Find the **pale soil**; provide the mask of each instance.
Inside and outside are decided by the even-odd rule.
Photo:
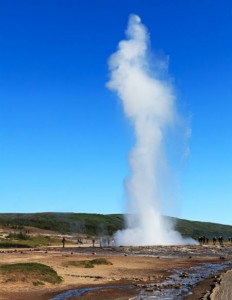
[[[221,276],[220,280],[220,284],[217,284],[212,293],[211,298],[213,300],[231,300],[232,298],[232,270],[230,270]]]
[[[15,253],[0,253],[0,264],[10,263],[31,262],[37,262],[42,263],[54,268],[59,275],[63,277],[63,283],[55,285],[47,284],[40,286],[35,286],[30,282],[4,282],[1,274],[0,277],[0,300],[20,300],[24,299],[37,300],[41,300],[50,299],[51,295],[70,289],[88,286],[119,285],[155,282],[163,281],[166,277],[174,272],[174,269],[185,268],[204,262],[220,262],[219,257],[208,257],[197,256],[190,259],[187,255],[177,258],[162,258],[143,256],[136,256],[133,254],[126,254],[115,251],[106,251],[98,249],[90,249],[84,250],[83,248],[72,252],[72,248],[63,250],[59,249],[40,251],[19,251]],[[80,299],[130,299],[136,293],[136,289],[122,292],[109,290],[94,292],[94,297],[89,298],[85,295],[81,296]],[[103,257],[112,262],[112,265],[97,265],[93,268],[83,268],[72,266],[65,266],[65,262],[71,261],[90,260]],[[104,298],[101,293],[105,294]]]

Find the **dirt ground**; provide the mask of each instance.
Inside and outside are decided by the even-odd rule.
[[[198,265],[203,262],[221,262],[222,258],[222,253],[226,255],[227,260],[231,259],[232,246],[223,248],[215,247],[202,248],[202,246],[186,247],[178,247],[130,248],[108,249],[93,248],[59,249],[53,248],[36,251],[20,250],[0,253],[0,264],[26,262],[37,262],[45,264],[55,269],[63,279],[62,283],[56,285],[46,284],[42,286],[35,286],[29,282],[4,282],[0,274],[0,300],[21,300],[25,299],[36,300],[46,300],[57,294],[70,289],[86,287],[126,285],[132,285],[132,287],[127,289],[102,289],[84,294],[77,298],[82,300],[115,299],[132,299],[137,293],[139,285],[152,282],[158,283],[162,281],[170,275],[177,269],[187,268]],[[72,266],[67,266],[67,262],[73,261],[90,260],[103,257],[110,261],[113,265],[97,265],[93,268],[87,268]],[[197,287],[192,290],[193,294],[187,300],[199,299],[210,287],[212,283],[212,279],[210,278],[201,282]],[[166,255],[161,256],[162,252]]]

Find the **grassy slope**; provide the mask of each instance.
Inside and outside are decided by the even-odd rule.
[[[47,282],[52,284],[56,284],[62,282],[62,278],[57,274],[55,270],[48,266],[43,264],[37,263],[19,263],[15,264],[0,264],[0,274],[3,278],[3,282],[15,282],[19,281],[27,283],[30,282],[34,284],[35,285],[40,285],[45,283],[43,282]]]
[[[23,226],[30,226],[57,231],[63,233],[69,233],[73,232],[86,234],[90,236],[97,235],[112,235],[116,230],[124,228],[123,215],[117,214],[106,215],[77,213],[37,213],[33,214],[0,214],[0,224],[8,227]],[[176,222],[176,229],[185,236],[190,236],[197,239],[200,235],[204,235],[210,238],[214,236],[222,235],[226,238],[232,236],[232,226],[205,222],[190,221],[181,219],[175,219],[171,218],[171,220]]]
[[[70,213],[38,213],[32,214],[0,214],[0,225],[13,228],[16,226],[20,227],[25,226],[30,226],[37,227],[43,229],[52,230],[64,233],[76,232],[91,235],[110,235],[119,229],[123,228],[123,215],[102,215],[98,214]]]
[[[227,238],[232,237],[232,226],[213,223],[207,222],[192,221],[181,219],[177,219],[176,225],[176,229],[186,236],[192,236],[193,238],[197,238],[202,235],[204,235],[210,238],[211,239],[215,236],[223,235],[225,239],[229,239]]]

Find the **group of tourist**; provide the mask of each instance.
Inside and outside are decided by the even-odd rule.
[[[216,245],[218,241],[219,245],[223,245],[223,240],[224,240],[223,236],[214,236],[212,240],[213,241],[213,245]],[[207,245],[209,242],[209,238],[208,238],[204,236],[200,236],[198,239],[199,244],[202,245]],[[232,245],[232,237],[229,237],[228,240]]]

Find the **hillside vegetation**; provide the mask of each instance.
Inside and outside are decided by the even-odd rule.
[[[0,225],[3,226],[14,229],[23,229],[25,225],[58,232],[63,234],[76,233],[92,236],[112,235],[116,231],[124,228],[124,216],[121,214],[112,214],[108,215],[96,214],[74,213],[29,213],[27,214],[22,213],[18,214],[0,214]],[[196,239],[203,234],[211,239],[214,236],[223,235],[225,239],[232,236],[232,226],[205,222],[192,221],[167,217],[170,220],[175,223],[175,227],[182,235],[191,237]]]
[[[0,264],[0,274],[2,278],[2,281],[6,283],[9,282],[18,282],[31,283],[34,285],[44,285],[44,283],[56,284],[61,283],[62,279],[57,273],[55,270],[48,266],[40,263],[16,263],[14,264]]]

